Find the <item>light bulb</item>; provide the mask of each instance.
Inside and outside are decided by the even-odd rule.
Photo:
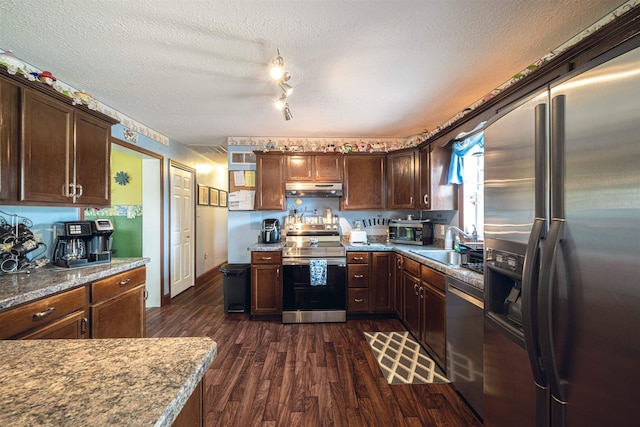
[[[270,73],[272,79],[277,80],[281,80],[284,74],[284,70],[282,66],[283,65],[275,65],[271,68]]]
[[[282,111],[286,104],[286,99],[288,98],[284,95],[282,95],[275,103],[276,108]]]

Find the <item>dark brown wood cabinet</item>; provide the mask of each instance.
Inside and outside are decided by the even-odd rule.
[[[74,107],[39,92],[24,88],[22,92],[22,127],[23,131],[20,143],[20,202],[60,205],[108,206],[110,202],[110,142],[111,124],[78,110]]]
[[[444,147],[437,147],[434,143],[421,149],[418,153],[419,160],[418,175],[417,200],[416,207],[420,209],[429,210],[448,210],[457,209],[458,203],[458,186],[454,184],[448,184],[448,172],[451,156],[451,150],[450,146]]]
[[[145,296],[146,267],[140,267],[91,283],[91,303],[90,307],[91,323],[91,338],[141,338],[145,336],[146,321]]]
[[[428,349],[430,353],[440,365],[444,367],[446,363],[446,290],[445,286],[446,276],[422,264],[421,269],[421,281],[423,289],[424,301],[424,315],[423,319],[421,339],[423,343]]]
[[[200,427],[204,424],[203,415],[204,396],[203,389],[203,380],[200,381],[180,412],[172,424],[172,427]]]
[[[338,154],[298,154],[296,155],[285,155],[285,177],[286,181],[334,182],[342,182],[342,167],[341,156]]]
[[[369,262],[370,256],[370,252],[347,252],[347,313],[366,313],[370,312],[370,267]]]
[[[385,173],[386,155],[372,154],[349,154],[343,156],[343,164],[344,184],[342,204],[342,209],[347,210],[382,209],[386,208],[386,180]]]
[[[390,209],[412,209],[416,207],[416,178],[418,170],[418,151],[414,149],[387,154],[387,207]]]
[[[403,296],[403,291],[402,282],[403,278],[402,274],[403,270],[403,256],[399,254],[394,254],[394,263],[392,281],[393,279],[394,299],[394,305],[393,307],[395,312],[399,318],[402,318]]]
[[[76,288],[22,305],[0,313],[0,339],[24,339],[47,338],[88,338],[88,331],[86,313],[87,291],[85,286]]]
[[[282,253],[278,251],[255,251],[251,253],[251,315],[282,315]]]
[[[384,312],[389,313],[393,312],[395,290],[393,280],[393,274],[395,255],[393,252],[371,252],[370,307],[371,312],[376,313]]]
[[[19,113],[20,93],[18,87],[5,79],[0,78],[0,201],[5,202],[14,202],[17,198],[18,150],[17,152],[19,137],[20,117]]]
[[[403,261],[402,282],[402,296],[403,300],[402,315],[402,319],[409,331],[419,340],[421,336],[421,330],[423,310],[422,309],[422,295],[420,276],[420,264],[405,257]]]
[[[283,211],[285,207],[284,182],[284,175],[283,166],[284,164],[283,155],[279,153],[262,153],[256,152],[256,183],[255,206],[255,210],[276,210]]]

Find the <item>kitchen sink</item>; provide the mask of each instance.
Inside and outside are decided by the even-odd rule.
[[[418,255],[440,263],[447,265],[452,265],[457,266],[461,264],[461,257],[459,253],[453,250],[412,250],[410,251]]]

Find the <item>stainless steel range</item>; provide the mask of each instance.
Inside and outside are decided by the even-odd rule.
[[[285,247],[283,251],[283,323],[305,323],[342,322],[346,321],[346,251],[340,240],[340,234],[336,224],[297,224],[286,228]],[[312,271],[318,273],[319,268],[321,280],[312,280]]]

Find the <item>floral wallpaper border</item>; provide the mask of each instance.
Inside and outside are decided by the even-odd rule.
[[[126,217],[129,219],[134,219],[142,215],[142,205],[115,205],[105,208],[89,208],[85,209],[85,216],[92,217]]]

